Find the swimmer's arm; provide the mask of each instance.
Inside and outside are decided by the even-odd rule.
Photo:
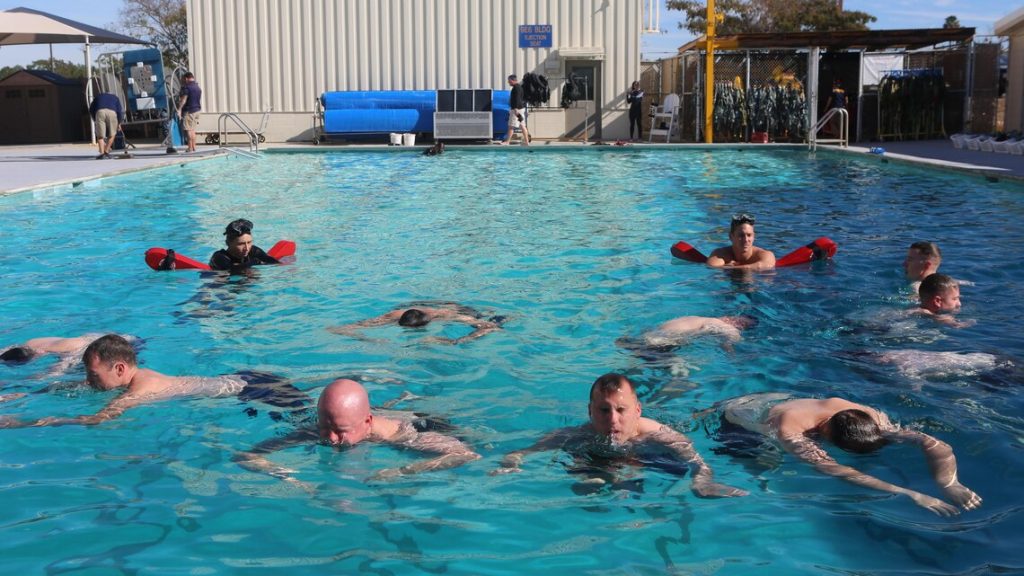
[[[902,430],[887,435],[892,441],[917,444],[924,453],[933,477],[935,481],[949,500],[966,510],[970,510],[980,507],[982,500],[978,495],[960,483],[958,479],[956,458],[952,449],[948,444],[921,432],[909,430]]]
[[[819,472],[836,477],[859,486],[875,490],[908,496],[918,505],[942,516],[951,516],[959,513],[958,509],[939,499],[889,483],[864,473],[854,468],[837,463],[816,443],[802,434],[779,437],[783,449],[815,467]]]
[[[375,474],[372,479],[377,480],[417,474],[425,472],[455,468],[471,461],[479,459],[480,455],[471,450],[468,446],[456,438],[435,432],[418,433],[408,440],[397,442],[398,446],[423,452],[440,454],[435,458],[420,460],[399,468],[385,469]]]
[[[241,467],[252,472],[264,473],[282,480],[290,482],[296,482],[291,476],[296,471],[275,465],[265,455],[299,445],[311,443],[317,441],[317,433],[310,429],[300,429],[282,437],[269,439],[259,443],[247,451],[236,453],[231,459]]]
[[[328,327],[327,331],[337,334],[358,337],[358,331],[363,328],[369,328],[382,326],[394,323],[400,318],[404,310],[396,310],[386,314],[354,323],[340,326]]]
[[[90,426],[95,425],[118,418],[122,413],[131,408],[145,402],[137,396],[130,396],[126,395],[115,399],[99,412],[92,415],[86,415],[70,418],[47,417],[31,422],[23,422],[9,427],[39,427],[50,426],[81,425]]]
[[[727,249],[723,248],[718,248],[713,251],[706,261],[706,264],[711,267],[718,268],[726,266],[732,262],[731,258],[727,260],[726,257],[730,255],[727,253]]]
[[[251,255],[256,262],[260,264],[280,264],[279,260],[273,257],[268,254],[262,249],[258,247],[252,247]]]
[[[579,428],[563,428],[550,433],[542,438],[532,445],[526,448],[508,453],[502,459],[498,468],[491,471],[491,475],[521,472],[520,466],[525,456],[534,453],[555,450],[559,449],[574,437],[579,435]]]
[[[69,370],[77,364],[81,362],[82,358],[82,354],[66,354],[61,356],[57,363],[47,371],[47,377],[56,377],[64,375]]]
[[[469,317],[461,317],[456,320],[472,326],[475,330],[469,334],[455,339],[439,338],[433,341],[455,344],[459,344],[471,341],[479,338],[487,334],[497,331],[501,329],[499,325],[493,322]]]
[[[706,498],[744,496],[749,492],[719,483],[713,481],[713,472],[694,448],[691,440],[681,433],[663,425],[651,435],[651,439],[663,445],[675,455],[679,460],[688,464],[691,471],[691,488],[697,496]]]

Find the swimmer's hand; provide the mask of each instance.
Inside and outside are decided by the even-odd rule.
[[[957,507],[949,504],[941,500],[918,492],[908,491],[907,494],[916,504],[931,511],[939,516],[948,517],[957,515],[961,512]]]
[[[453,345],[458,343],[458,340],[446,337],[438,336],[429,336],[423,338],[422,341],[428,343],[436,344]]]
[[[367,482],[381,482],[391,480],[406,475],[401,468],[387,468],[379,471],[367,479]]]
[[[972,510],[980,507],[983,499],[974,492],[958,482],[954,482],[953,484],[942,489],[947,499],[965,510]]]
[[[750,493],[744,490],[719,483],[710,481],[702,482],[695,480],[692,485],[692,490],[698,497],[705,498],[714,498],[737,497],[745,496]]]
[[[9,428],[19,428],[28,427],[31,423],[20,420],[12,416],[0,416],[0,429]]]
[[[504,457],[500,463],[500,467],[489,472],[489,475],[494,476],[512,473],[518,473],[522,471],[520,465],[523,459],[523,455],[519,453],[510,453]]]

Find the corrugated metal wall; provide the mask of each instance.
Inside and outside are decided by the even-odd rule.
[[[560,48],[594,48],[603,53],[602,95],[605,112],[618,108],[629,83],[639,77],[642,0],[187,0],[191,67],[204,91],[204,112],[258,112],[271,105],[275,112],[312,112],[315,99],[324,91],[459,88],[506,88],[506,74],[543,73],[551,79],[552,88],[558,85],[565,68],[545,67],[545,61]],[[524,24],[552,24],[553,48],[518,48],[518,26]],[[557,105],[557,90],[553,90],[552,105]]]

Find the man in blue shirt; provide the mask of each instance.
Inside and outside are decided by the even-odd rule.
[[[119,97],[109,93],[100,93],[93,100],[90,106],[90,114],[94,121],[99,154],[96,159],[110,158],[109,153],[112,147],[117,133],[121,129],[120,125],[123,120],[123,110]]]
[[[193,72],[186,72],[182,79],[183,83],[180,90],[177,110],[188,136],[187,152],[195,152],[196,131],[199,121],[199,113],[201,109],[201,99],[202,91],[196,82]]]

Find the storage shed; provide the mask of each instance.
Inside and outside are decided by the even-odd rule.
[[[40,70],[20,70],[0,80],[0,144],[31,144],[83,141],[83,116],[86,112],[83,84],[79,81],[67,78],[52,72]]]

